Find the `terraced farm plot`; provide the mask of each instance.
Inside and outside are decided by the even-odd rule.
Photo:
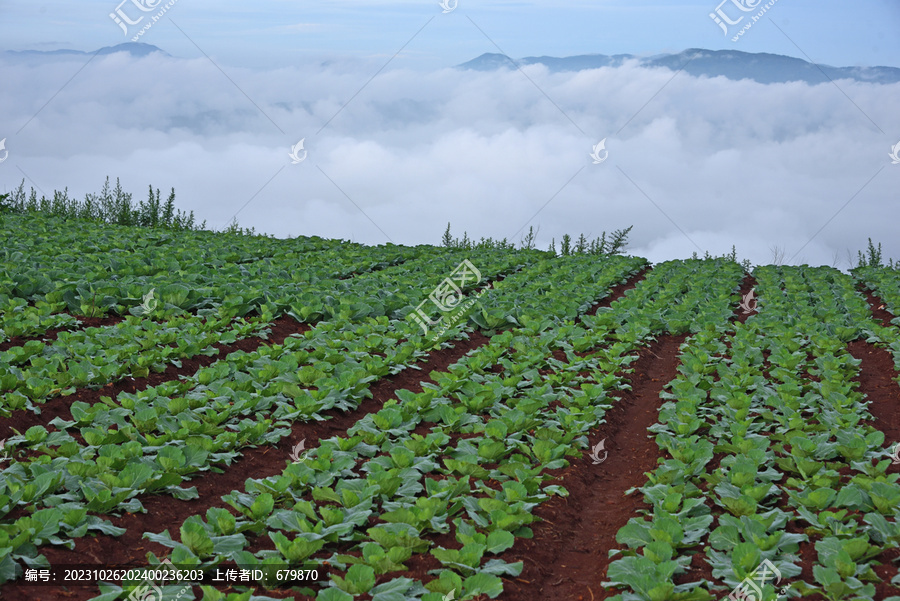
[[[28,217],[6,217],[0,235],[11,241],[0,253],[0,598],[6,599],[301,600],[599,599],[681,601],[727,598],[900,599],[900,465],[899,272],[869,267],[848,275],[829,268],[763,266],[748,272],[724,259],[671,261],[652,266],[642,258],[598,255],[553,256],[544,252],[362,246],[318,239],[283,240],[189,232],[180,235]]]

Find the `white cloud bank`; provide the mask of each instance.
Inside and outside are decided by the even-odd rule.
[[[518,72],[385,70],[353,97],[381,65],[356,63],[307,64],[288,69],[257,71],[223,67],[234,84],[206,59],[186,60],[155,55],[138,60],[122,53],[95,59],[54,97],[82,64],[76,61],[24,62],[1,57],[0,128],[11,156],[0,165],[0,190],[15,188],[25,174],[46,193],[67,187],[75,196],[98,190],[107,174],[142,199],[149,183],[165,191],[174,186],[180,207],[193,210],[212,227],[222,227],[252,198],[238,216],[241,225],[280,236],[318,235],[378,244],[389,239],[402,244],[438,243],[448,220],[457,236],[510,238],[527,223],[540,227],[540,246],[565,233],[594,235],[633,224],[631,251],[656,261],[688,256],[698,248],[720,255],[736,244],[740,257],[769,263],[775,245],[797,261],[828,265],[865,245],[867,237],[884,242],[886,255],[900,257],[895,216],[900,165],[892,165],[887,152],[900,138],[899,85],[881,86],[846,81],[816,86],[799,83],[771,85],[701,78],[633,66],[552,75],[540,65]],[[607,137],[608,160],[596,166],[589,157],[592,145]],[[303,137],[308,159],[295,166],[287,153]],[[846,208],[812,239],[846,202]]]

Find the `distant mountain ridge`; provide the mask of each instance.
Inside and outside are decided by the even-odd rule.
[[[91,52],[68,49],[63,49],[48,51],[31,50],[19,51],[6,51],[6,54],[21,57],[85,56],[89,56],[94,54],[101,55],[108,55],[120,52],[126,52],[135,57],[143,57],[157,52],[169,57],[170,55],[154,45],[142,43],[132,43],[130,42],[108,47],[104,47],[96,51]]]
[[[650,57],[640,57],[629,54],[604,55],[594,54],[560,57],[539,56],[513,59],[503,54],[486,53],[455,68],[486,71],[536,64],[543,64],[552,72],[567,72],[606,67],[620,67],[627,61],[636,61],[640,66],[650,68],[665,68],[675,71],[682,69],[689,75],[712,77],[723,76],[732,80],[748,79],[765,84],[801,81],[813,85],[841,79],[880,84],[900,83],[900,68],[883,66],[867,67],[838,67],[814,64],[798,58],[768,53],[750,53],[732,50],[709,50],[692,48],[676,54],[663,54]],[[102,48],[93,52],[68,49],[45,51],[36,50],[6,51],[5,56],[12,58],[86,57],[94,54],[107,55],[124,52],[134,57],[144,57],[156,53],[169,57],[168,53],[151,44],[130,42]]]
[[[798,58],[768,53],[751,53],[729,50],[709,50],[692,48],[676,54],[664,54],[651,57],[639,57],[628,54],[609,55],[595,54],[566,57],[527,57],[520,59],[512,59],[506,55],[487,53],[456,67],[463,69],[486,71],[536,64],[543,64],[552,72],[576,71],[606,67],[617,67],[630,60],[637,61],[641,66],[649,68],[661,67],[676,71],[683,68],[689,75],[710,77],[723,76],[732,80],[750,79],[765,84],[802,81],[813,85],[839,79],[852,79],[857,81],[881,84],[900,83],[900,68],[879,66],[875,67],[836,67],[814,64]]]

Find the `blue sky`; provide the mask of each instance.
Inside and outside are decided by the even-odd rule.
[[[327,1],[255,0],[251,2],[213,2],[209,0],[178,0],[165,18],[142,39],[183,58],[199,56],[199,49],[225,64],[257,68],[295,64],[304,59],[327,57],[388,58],[409,42],[395,62],[397,67],[438,68],[463,62],[486,52],[496,52],[498,46],[511,56],[545,55],[558,56],[592,53],[657,54],[697,47],[786,54],[837,66],[878,65],[900,66],[900,2],[893,0],[851,2],[832,0],[779,0],[751,35],[732,43],[708,16],[718,2],[662,2],[622,0],[565,1],[561,0],[475,2],[459,0],[456,10],[444,16],[436,0],[335,0]],[[127,41],[109,17],[119,0],[46,1],[0,0],[0,44],[5,49],[52,49],[64,47],[90,50]]]

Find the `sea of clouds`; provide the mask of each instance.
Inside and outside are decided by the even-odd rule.
[[[496,71],[386,69],[373,78],[382,62],[310,60],[291,68],[253,70],[157,54],[142,58],[121,53],[93,58],[26,58],[0,55],[0,138],[5,137],[9,157],[0,166],[0,191],[14,189],[22,180],[47,194],[64,187],[75,197],[98,191],[108,175],[143,200],[148,186],[176,190],[178,203],[214,228],[224,228],[236,214],[240,225],[278,236],[317,235],[366,243],[437,244],[449,221],[456,236],[520,239],[529,225],[539,229],[538,244],[543,248],[566,233],[593,235],[633,225],[630,251],[655,261],[688,257],[694,252],[727,253],[734,244],[740,257],[767,264],[778,249],[786,262],[847,266],[869,237],[884,243],[885,255],[900,257],[895,213],[900,180],[900,164],[891,164],[890,148],[900,140],[899,87],[844,81],[813,86],[802,83],[764,85],[749,81],[702,78],[634,65],[556,74],[542,66]],[[595,165],[591,148],[605,138],[604,161]],[[302,138],[304,161],[295,164],[289,153]]]

